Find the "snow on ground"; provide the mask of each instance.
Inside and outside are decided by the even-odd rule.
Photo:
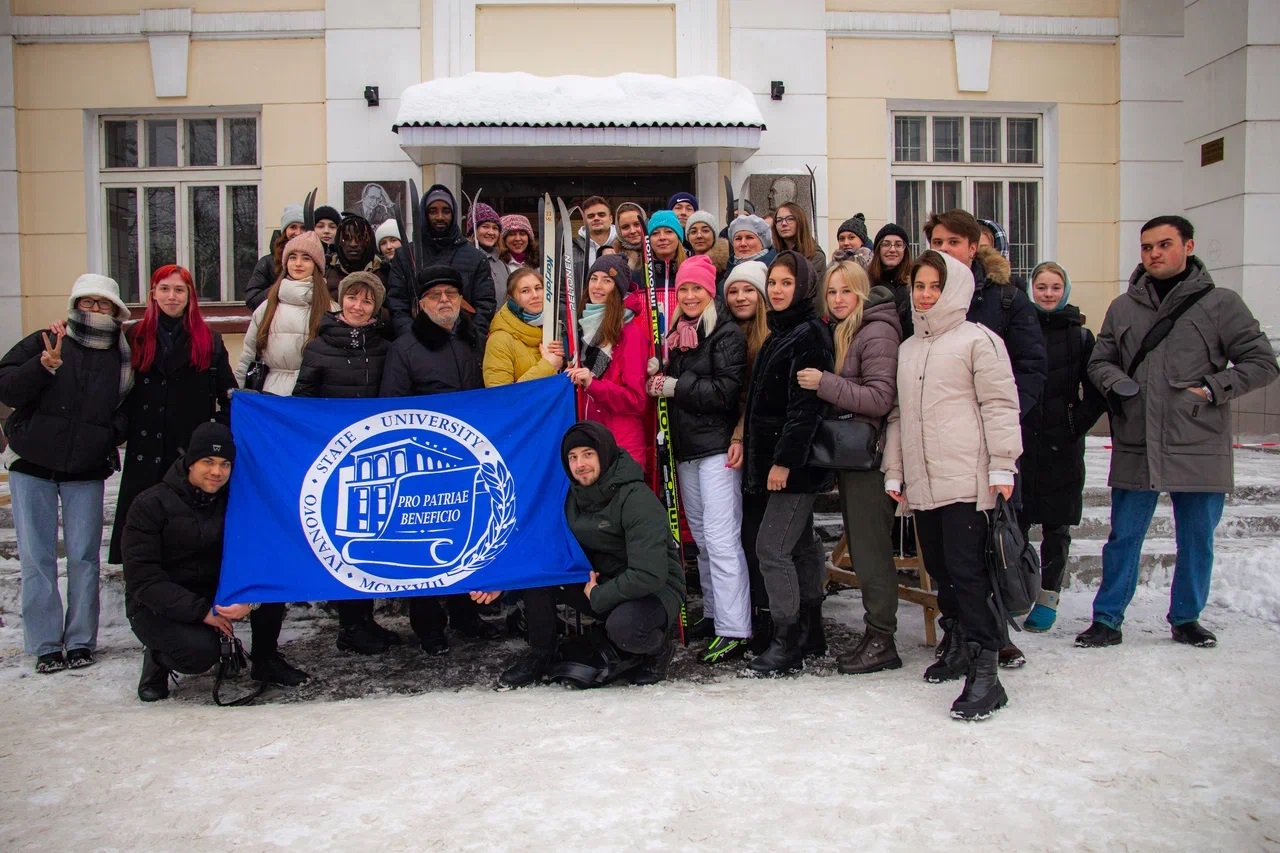
[[[90,669],[37,677],[13,616],[0,631],[0,682],[5,722],[0,738],[0,849],[315,850],[518,849],[775,849],[1280,850],[1280,734],[1274,713],[1280,698],[1280,581],[1275,570],[1280,544],[1255,531],[1220,551],[1205,623],[1220,634],[1218,649],[1193,649],[1171,643],[1166,622],[1169,572],[1153,570],[1130,608],[1122,647],[1075,650],[1071,638],[1088,624],[1093,589],[1078,583],[1064,593],[1058,627],[1046,635],[1016,635],[1030,663],[1002,676],[1012,703],[986,723],[962,724],[946,717],[959,684],[924,684],[919,675],[931,660],[918,606],[900,606],[902,670],[857,678],[837,675],[829,658],[797,677],[763,682],[700,666],[681,650],[667,685],[578,692],[545,686],[500,695],[488,686],[521,642],[457,643],[449,656],[431,659],[408,645],[371,659],[334,652],[335,620],[321,608],[292,607],[282,639],[285,655],[314,674],[313,682],[295,690],[270,690],[255,707],[218,709],[209,702],[210,676],[184,678],[168,701],[145,706],[135,698],[140,649],[123,619],[118,583],[105,584],[100,662]],[[1265,502],[1240,512],[1265,517],[1280,468],[1280,455],[1250,454],[1240,461],[1241,484]],[[851,648],[862,625],[859,593],[844,589],[826,600],[834,652]],[[12,614],[16,565],[0,547],[5,612]],[[406,619],[394,609],[380,619],[407,635]],[[1106,452],[1090,446],[1091,463]]]

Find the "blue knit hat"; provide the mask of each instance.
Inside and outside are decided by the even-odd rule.
[[[1069,304],[1071,292],[1071,282],[1064,268],[1052,261],[1045,261],[1037,265],[1028,279],[1026,290],[1028,295],[1036,309],[1042,313],[1050,314],[1059,312]],[[1063,294],[1056,307],[1051,310],[1047,311],[1040,306],[1034,298],[1033,287],[1036,276],[1051,262],[1061,269],[1064,286]],[[1053,273],[1059,271],[1055,269]]]
[[[673,209],[676,204],[683,201],[689,203],[694,207],[695,211],[699,208],[698,200],[693,194],[686,192],[677,192],[668,199],[668,209]]]
[[[670,210],[661,210],[656,212],[648,219],[647,234],[652,235],[657,228],[665,227],[674,231],[679,241],[684,242],[684,230],[677,216]]]

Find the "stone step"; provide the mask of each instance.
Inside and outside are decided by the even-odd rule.
[[[1218,538],[1240,538],[1280,536],[1280,504],[1237,503],[1227,505],[1216,533]],[[1097,539],[1105,540],[1110,532],[1110,506],[1086,506],[1080,525],[1074,527],[1072,532],[1073,540]],[[1172,506],[1163,502],[1157,509],[1148,533],[1149,538],[1173,538],[1175,534]]]

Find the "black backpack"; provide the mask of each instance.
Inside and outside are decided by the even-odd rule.
[[[1018,631],[1022,630],[1012,617],[1024,615],[1032,609],[1041,589],[1041,569],[1039,555],[1020,528],[1012,505],[1002,496],[998,495],[995,509],[989,513],[989,521],[986,558],[994,595],[990,604],[998,622],[1007,633],[1005,626],[1011,626]]]

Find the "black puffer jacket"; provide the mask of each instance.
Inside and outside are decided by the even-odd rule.
[[[121,355],[117,347],[101,350],[80,347],[69,335],[62,340],[62,366],[52,375],[39,361],[44,348],[42,332],[35,332],[17,343],[0,362],[0,402],[14,409],[5,422],[5,433],[12,448],[22,459],[12,464],[11,470],[57,481],[106,479],[118,466],[117,446],[125,439],[126,416],[119,404]]]
[[[455,330],[448,331],[435,324],[423,312],[411,323],[411,334],[400,337],[391,345],[384,370],[379,396],[390,397],[425,395],[483,388],[483,342],[470,319],[464,314]]]
[[[1018,392],[1021,417],[1025,418],[1041,397],[1048,371],[1043,337],[1035,308],[1025,291],[1012,284],[1009,262],[993,249],[982,248],[971,265],[975,281],[975,290],[966,319],[986,327],[1001,337],[1008,351]]]
[[[791,469],[784,492],[805,494],[827,491],[835,484],[834,472],[806,466],[814,438],[826,407],[815,392],[800,387],[796,378],[798,371],[808,368],[832,372],[834,359],[831,339],[828,330],[813,310],[813,297],[817,288],[805,259],[797,253],[788,252],[798,260],[799,273],[792,304],[783,311],[768,311],[769,334],[755,360],[747,395],[744,437],[744,488],[750,494],[766,493],[769,470],[774,464]]]
[[[197,371],[190,361],[190,339],[182,329],[174,338],[173,345],[167,352],[157,351],[150,369],[137,375],[123,407],[128,419],[127,443],[123,455],[123,467],[109,549],[109,563],[119,564],[123,561],[122,538],[129,508],[138,495],[161,481],[173,462],[184,454],[189,440],[196,427],[210,419],[229,423],[229,393],[237,387],[225,345],[220,335],[213,331],[213,350],[210,365],[204,372]]]
[[[199,623],[210,612],[219,579],[228,488],[224,488],[214,495],[209,495],[188,483],[185,463],[180,459],[173,464],[161,483],[146,490],[135,500],[127,518],[123,542],[126,612],[130,617],[142,606],[158,615],[178,622]]]
[[[485,336],[496,308],[495,289],[487,256],[464,238],[460,232],[458,208],[451,191],[438,183],[429,188],[418,203],[420,241],[415,246],[417,269],[432,265],[447,265],[461,273],[463,280],[463,298],[475,310],[474,327],[482,340]],[[392,260],[386,301],[392,318],[392,326],[396,337],[407,336],[417,312],[416,281],[408,245],[397,250]],[[426,197],[437,190],[447,194],[454,214],[452,221],[444,233],[433,237],[427,233]]]
[[[378,320],[367,326],[355,328],[347,325],[336,312],[323,317],[316,337],[304,347],[302,363],[292,396],[331,398],[368,398],[378,396],[387,356],[391,345],[383,335],[384,325]]]
[[[280,273],[276,268],[274,255],[270,253],[259,258],[244,289],[245,303],[251,313],[267,299],[269,290],[279,277]]]
[[[1041,400],[1022,420],[1023,454],[1019,463],[1023,489],[1023,521],[1053,525],[1079,525],[1082,515],[1082,494],[1085,482],[1085,435],[1107,409],[1105,399],[1088,378],[1087,367],[1095,342],[1093,334],[1083,326],[1083,319],[1077,306],[1069,305],[1055,313],[1037,312],[1046,343],[1049,369],[1047,382]]]
[[[708,336],[699,322],[697,347],[689,351],[671,350],[664,374],[677,380],[671,412],[674,454],[678,461],[690,461],[726,452],[740,414],[741,394],[746,375],[746,338],[729,311],[720,305],[712,332]]]

